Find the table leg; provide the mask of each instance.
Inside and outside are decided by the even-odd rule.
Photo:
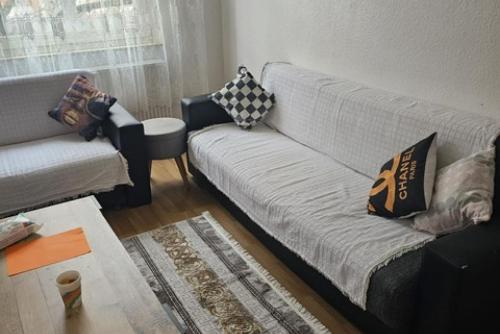
[[[187,187],[189,187],[189,184],[186,171],[182,157],[183,156],[180,156],[175,158],[175,161],[179,170],[181,176],[184,184]]]

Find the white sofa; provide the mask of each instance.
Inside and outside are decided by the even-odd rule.
[[[236,206],[250,221],[250,228],[270,244],[274,251],[320,293],[365,330],[402,332],[435,330],[449,325],[446,305],[439,309],[438,304],[427,301],[423,312],[418,299],[431,292],[444,276],[426,285],[425,293],[420,294],[421,274],[436,269],[429,266],[422,270],[423,246],[428,251],[444,243],[454,244],[451,238],[433,241],[434,236],[411,229],[411,220],[389,220],[367,214],[368,193],[381,166],[397,153],[436,131],[438,135],[438,166],[443,166],[484,148],[495,141],[500,133],[500,123],[491,119],[461,112],[416,99],[369,88],[363,85],[284,63],[270,63],[263,70],[262,85],[276,96],[276,105],[262,124],[248,132],[238,128],[228,116],[206,96],[183,99],[183,114],[189,130],[188,147],[190,171],[200,180],[206,179]],[[443,292],[435,297],[455,307],[455,302]],[[420,319],[439,316],[440,320],[428,325]],[[494,247],[481,249],[488,254],[495,251]],[[325,290],[329,283],[334,288]]]
[[[133,185],[128,173],[126,160],[107,138],[98,138],[88,143],[70,128],[59,123],[48,116],[47,112],[56,106],[77,74],[82,74],[93,80],[93,73],[82,71],[68,71],[59,73],[7,79],[0,79],[0,216],[7,214],[84,194],[114,190],[117,185]]]

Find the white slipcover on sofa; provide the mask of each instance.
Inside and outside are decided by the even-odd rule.
[[[15,78],[0,79],[0,216],[6,214],[83,194],[112,190],[117,185],[132,184],[127,171],[127,162],[107,138],[98,138],[88,143],[70,128],[59,123],[47,115],[48,111],[55,107],[67,90],[76,75],[81,73],[93,81],[93,73],[76,70],[58,73]]]
[[[433,133],[438,132],[438,168],[485,148],[496,140],[500,132],[500,123],[490,119],[367,87],[363,85],[283,63],[272,63],[263,68],[262,85],[276,96],[276,104],[263,123],[250,131],[244,131],[231,122],[203,127],[211,124],[231,121],[201,96],[183,101],[184,118],[190,131],[188,141],[189,162],[192,172],[204,176],[242,210],[253,222],[327,278],[356,305],[365,311],[370,304],[367,298],[371,277],[393,260],[433,240],[434,236],[411,229],[411,220],[389,220],[367,214],[368,193],[381,166],[395,154]],[[390,328],[410,328],[414,315],[414,291],[420,266],[420,254],[409,260],[407,264],[392,266],[400,272],[389,273],[385,281],[411,268],[392,284],[379,283],[377,302],[367,309]],[[393,317],[399,306],[404,314]],[[400,285],[412,285],[409,293]],[[402,305],[384,305],[401,301]]]

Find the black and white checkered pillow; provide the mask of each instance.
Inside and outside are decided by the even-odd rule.
[[[224,88],[212,94],[212,100],[225,109],[228,114],[232,117],[238,126],[245,129],[249,129],[256,125],[269,111],[272,107],[274,103],[274,94],[267,93],[262,87],[253,77],[243,65],[238,68],[238,77],[227,83]]]

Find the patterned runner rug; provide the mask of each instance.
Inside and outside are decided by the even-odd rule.
[[[227,233],[208,212],[203,215],[173,224],[123,240],[124,246],[162,304],[168,306],[179,322],[187,329],[186,333],[294,333],[298,334],[311,333],[330,333],[315,317],[309,313],[267,272]]]

